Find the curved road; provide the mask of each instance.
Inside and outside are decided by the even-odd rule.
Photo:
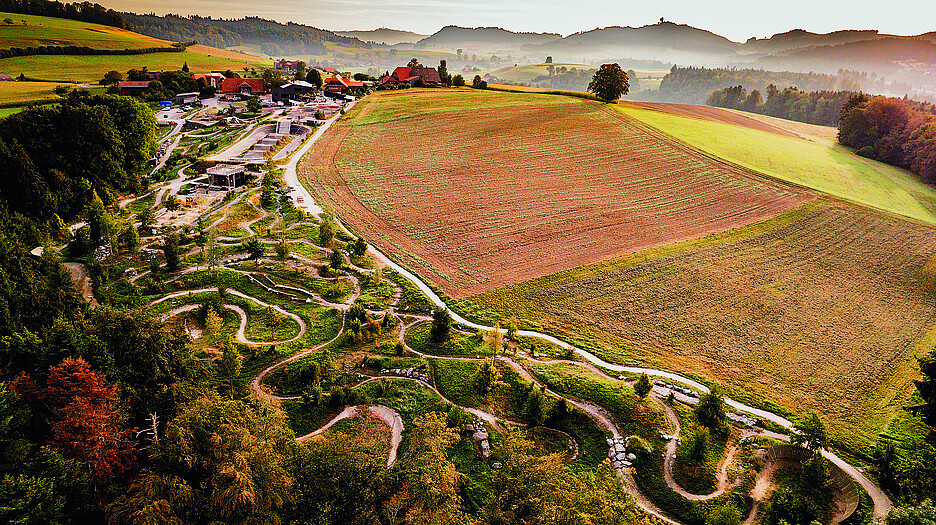
[[[530,330],[518,330],[518,336],[537,338],[575,352],[593,364],[611,370],[636,374],[645,373],[649,376],[659,377],[683,384],[705,393],[710,390],[704,385],[691,379],[672,372],[648,368],[625,366],[609,363],[586,351],[550,335]],[[285,174],[287,183],[303,197],[303,203],[299,206],[309,213],[319,214],[323,211],[315,202],[310,193],[299,181],[296,170],[299,161],[339,116],[337,112],[334,117],[328,120],[304,146],[295,153],[286,167]],[[371,245],[368,249],[373,256],[409,280],[416,286],[438,307],[447,309],[456,323],[477,329],[490,331],[494,328],[469,321],[448,308],[447,304],[427,285],[419,278],[393,261],[382,252]],[[874,518],[883,518],[893,504],[883,491],[861,472],[830,451],[824,450],[823,455],[850,475],[869,495],[874,502]],[[746,405],[725,396],[724,401],[730,407],[773,422],[791,431],[794,423],[777,414]],[[350,235],[354,235],[339,220],[338,225]],[[500,328],[499,332],[506,333],[506,328]]]

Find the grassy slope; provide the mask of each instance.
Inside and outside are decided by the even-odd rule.
[[[136,49],[168,46],[169,42],[161,41],[133,33],[84,22],[57,18],[0,12],[0,20],[10,17],[16,22],[13,26],[0,23],[0,49],[16,47],[21,48],[43,46],[79,46],[109,50]],[[21,24],[24,19],[27,25]]]
[[[936,224],[936,192],[905,171],[881,163],[858,157],[845,148],[826,139],[801,140],[731,125],[624,106],[614,106],[621,111],[710,154],[776,178],[818,190],[828,194],[932,224]]]

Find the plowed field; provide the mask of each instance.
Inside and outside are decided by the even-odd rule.
[[[913,387],[915,355],[933,344],[936,309],[932,294],[920,281],[921,270],[936,251],[936,229],[851,206],[816,202],[767,222],[715,236],[652,250],[590,267],[576,269],[487,293],[470,300],[505,316],[517,315],[529,324],[578,340],[613,362],[654,364],[716,379],[735,388],[733,395],[756,394],[799,414],[813,408],[825,416],[835,437],[859,446],[869,446],[903,404]]]
[[[646,125],[598,103],[548,95],[438,90],[422,92],[381,93],[370,98],[330,130],[303,161],[301,177],[320,202],[335,209],[348,225],[458,299],[577,266],[598,262],[650,247],[693,238],[766,219],[812,199],[811,194],[734,169],[681,146]]]

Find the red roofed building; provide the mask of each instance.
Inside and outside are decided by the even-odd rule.
[[[435,68],[428,67],[397,67],[392,74],[380,80],[379,86],[389,88],[396,87],[402,83],[407,83],[414,86],[421,78],[423,83],[430,85],[436,85],[441,84],[441,78],[438,72]]]
[[[222,82],[222,93],[228,95],[234,94],[251,95],[258,95],[268,93],[264,79],[253,79],[239,78],[237,79],[224,79]]]
[[[224,74],[216,73],[207,73],[203,74],[192,74],[193,80],[205,79],[206,84],[216,89],[220,89],[225,78]]]
[[[118,81],[118,90],[120,95],[133,96],[141,93],[147,89],[151,81]]]
[[[286,74],[293,75],[298,71],[298,65],[299,61],[291,61],[282,59],[274,63],[274,68]]]
[[[5,73],[0,73],[0,81],[13,81],[14,79]]]
[[[352,81],[344,78],[340,75],[336,74],[335,76],[324,80],[323,90],[330,92],[345,93],[346,91],[358,89],[364,87],[364,82]]]

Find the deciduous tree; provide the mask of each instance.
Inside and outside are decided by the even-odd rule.
[[[629,85],[627,75],[621,68],[619,64],[614,63],[612,64],[603,64],[597,70],[587,88],[588,92],[594,93],[599,99],[609,103],[617,100],[623,95],[627,94],[629,90]]]

